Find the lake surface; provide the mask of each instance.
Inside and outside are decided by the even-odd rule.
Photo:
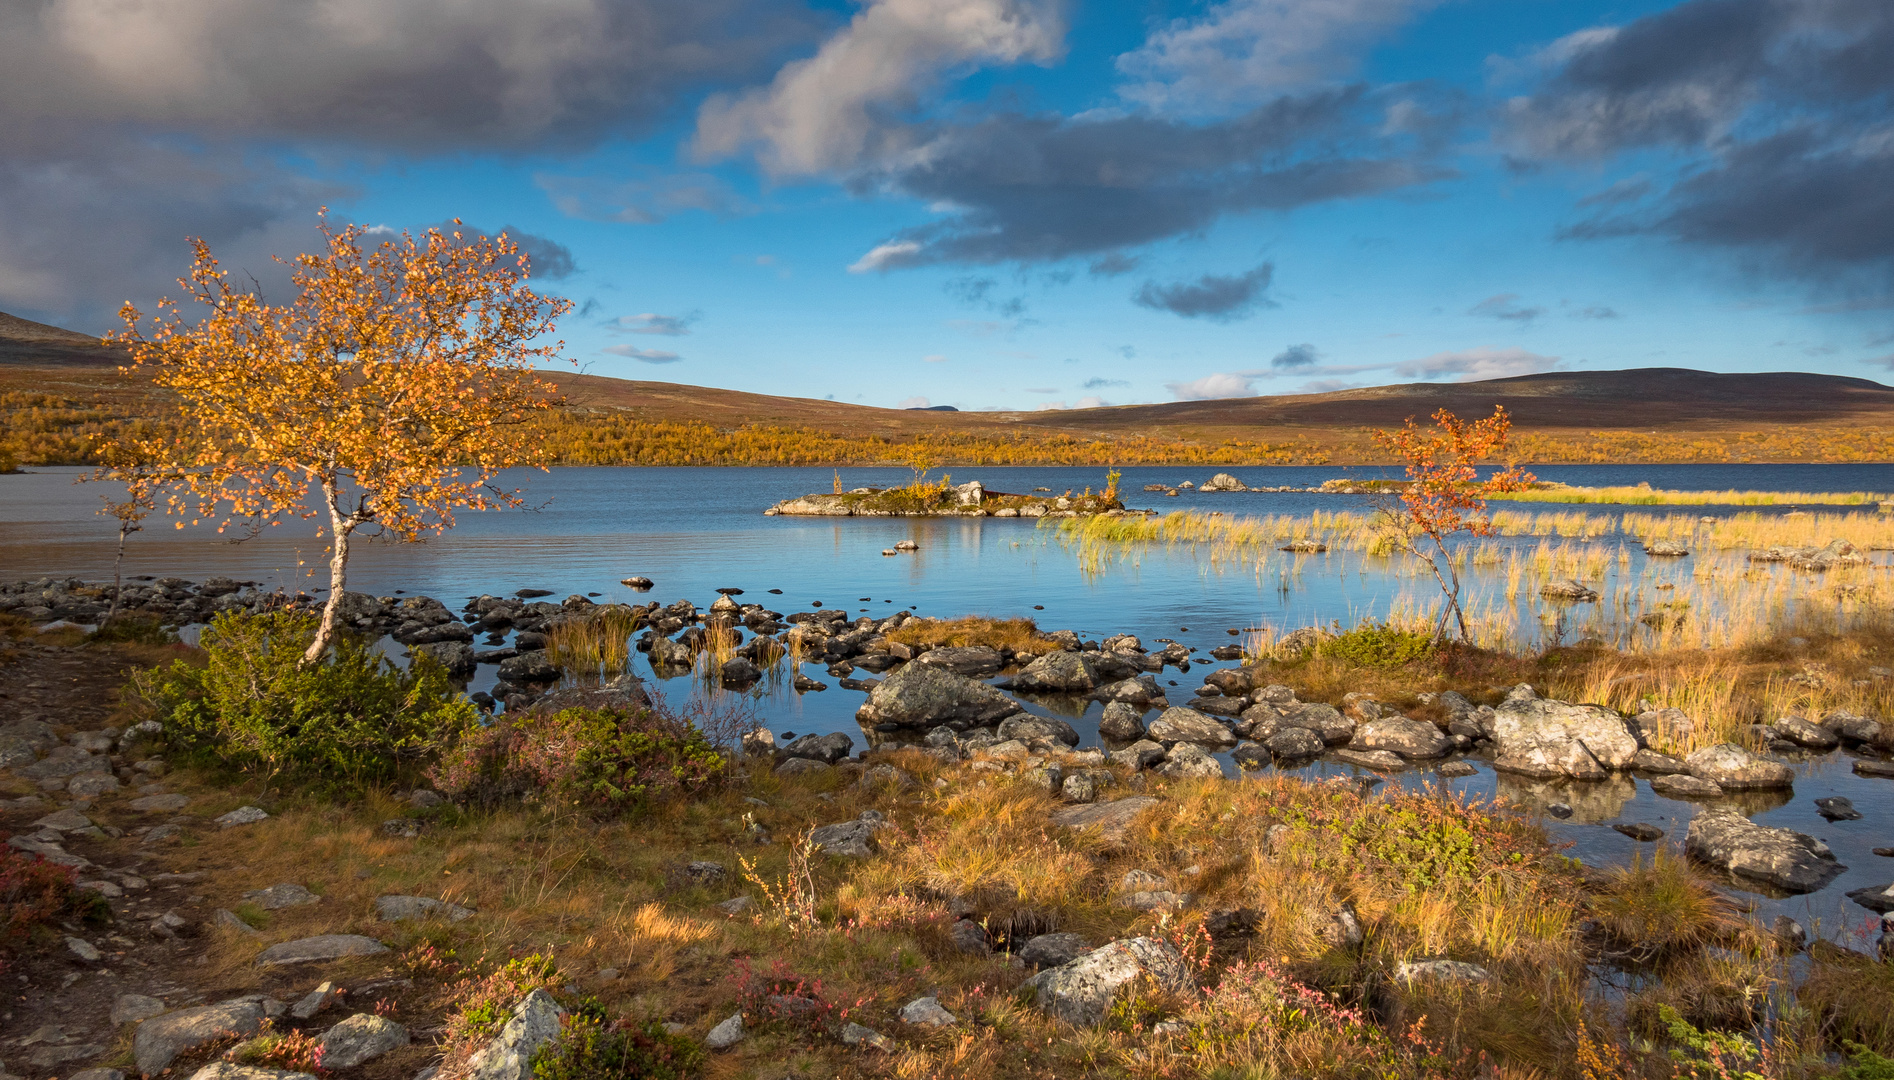
[[[1283,629],[1379,617],[1416,590],[1412,581],[1345,558],[1298,559],[1293,579],[1238,564],[1212,564],[1191,549],[1151,548],[1100,573],[1087,573],[1069,546],[1028,520],[764,518],[762,510],[782,498],[832,489],[830,469],[710,468],[563,468],[507,475],[537,509],[465,514],[456,529],[421,545],[357,544],[349,587],[360,592],[430,594],[457,611],[466,597],[531,588],[592,595],[598,602],[689,599],[705,608],[721,586],[744,589],[743,599],[787,613],[822,606],[882,617],[901,607],[938,618],[970,614],[1033,617],[1044,629],[1072,629],[1091,640],[1121,632],[1180,641],[1203,651],[1239,640],[1228,632],[1262,625]],[[1894,861],[1871,855],[1872,846],[1894,844],[1894,781],[1860,779],[1836,753],[1800,763],[1793,798],[1754,815],[1756,821],[1809,833],[1827,841],[1850,870],[1818,895],[1781,901],[1756,898],[1760,914],[1786,913],[1830,937],[1859,937],[1875,917],[1840,894],[1894,879]],[[0,477],[0,578],[73,577],[110,580],[115,546],[113,523],[96,514],[102,490],[74,483],[81,469],[49,469]],[[177,528],[155,516],[126,546],[126,573],[200,579],[216,574],[311,592],[327,585],[326,557],[312,522],[289,521],[241,543],[226,542],[208,527]],[[1548,790],[1497,776],[1482,764],[1479,775],[1447,782],[1458,791],[1506,794],[1532,806],[1563,800],[1578,813],[1547,825],[1589,863],[1624,861],[1643,846],[1609,829],[1609,822],[1649,821],[1679,840],[1696,805],[1660,798],[1643,781]],[[1126,467],[1121,484],[1127,503],[1166,512],[1194,509],[1258,515],[1373,510],[1369,497],[1286,493],[1144,493],[1143,484],[1205,480],[1223,470],[1254,486],[1311,486],[1340,477],[1371,479],[1398,474],[1377,467]],[[1535,466],[1541,479],[1588,486],[1647,483],[1658,489],[1894,492],[1894,465]],[[811,664],[806,673],[832,686],[821,693],[765,692],[754,701],[759,718],[779,734],[842,731],[862,740],[852,715],[863,699]],[[949,471],[1009,493],[1103,487],[1103,469],[967,467]],[[1676,513],[1716,516],[1741,512],[1788,513],[1794,508],[1596,507],[1494,503],[1494,510]],[[844,487],[898,485],[912,479],[907,469],[841,469]],[[1814,812],[1815,797],[1847,795],[1866,816],[1861,821],[1827,823]],[[1175,704],[1189,699],[1209,668],[1195,666],[1187,676],[1168,669],[1158,678]],[[1094,745],[1099,704],[1065,717]],[[668,697],[700,692],[693,680],[656,681]],[[918,542],[919,551],[890,558],[880,553],[904,538]],[[617,584],[632,574],[657,582],[648,595]],[[1431,771],[1413,770],[1389,781],[1409,785],[1432,781]],[[1613,573],[1642,574],[1642,552]],[[471,689],[491,688],[493,668],[482,668]],[[1350,767],[1315,764],[1306,772],[1352,774]]]

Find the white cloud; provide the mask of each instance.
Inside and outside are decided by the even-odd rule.
[[[622,316],[607,322],[607,329],[630,333],[669,336],[680,336],[689,334],[691,325],[699,318],[698,312],[680,316],[670,316],[653,313],[642,313],[634,316]]]
[[[724,158],[754,147],[761,163],[773,175],[810,175],[884,160],[911,147],[909,129],[887,115],[910,105],[948,69],[969,65],[1051,61],[1061,53],[1065,26],[1059,4],[1051,0],[871,0],[848,25],[825,42],[815,56],[785,64],[769,86],[710,97],[699,110],[695,149],[702,156]]]
[[[609,354],[654,364],[666,364],[676,362],[682,359],[678,354],[660,350],[645,350],[629,345],[613,345],[604,347],[602,351]]]
[[[911,261],[921,251],[921,245],[914,241],[903,241],[878,245],[848,267],[848,272],[858,274],[884,270],[900,266]]]
[[[1443,352],[1397,365],[1395,371],[1403,377],[1430,379],[1447,375],[1456,376],[1455,381],[1469,382],[1559,370],[1564,366],[1560,357],[1540,355],[1520,348],[1480,347],[1462,351]]]
[[[1125,99],[1167,114],[1212,112],[1255,104],[1269,96],[1350,75],[1368,42],[1440,0],[1223,0],[1195,18],[1178,19],[1153,32],[1140,48],[1117,57],[1117,69],[1130,80],[1117,91]]]
[[[1033,411],[1061,411],[1068,408],[1063,400],[1041,402],[1033,407]]]
[[[1105,407],[1108,403],[1098,396],[1085,396],[1080,398],[1075,402],[1073,407],[1077,409],[1087,409]]]
[[[901,400],[895,405],[897,409],[924,409],[931,407],[931,400],[925,396],[913,396]]]
[[[923,357],[923,361],[929,363],[943,363],[948,361],[948,357],[941,354],[931,354]]]
[[[1027,393],[1039,395],[1047,395],[1058,392],[1058,388],[1026,388]]]
[[[1203,400],[1255,396],[1254,383],[1264,373],[1258,372],[1233,372],[1229,373],[1215,373],[1192,381],[1166,383],[1166,387],[1180,400]]]

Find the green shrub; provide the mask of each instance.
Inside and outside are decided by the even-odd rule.
[[[174,644],[179,641],[177,634],[157,620],[148,616],[120,614],[109,622],[87,635],[87,642],[129,643],[161,646]]]
[[[1424,632],[1401,629],[1388,623],[1365,620],[1355,628],[1335,636],[1319,644],[1315,653],[1321,657],[1338,659],[1353,665],[1376,667],[1395,667],[1430,658],[1436,653],[1436,645],[1432,636]]]
[[[705,1058],[703,1049],[687,1037],[669,1034],[657,1020],[637,1022],[626,1019],[609,1024],[604,1010],[595,999],[588,999],[577,1006],[565,1019],[562,1039],[542,1047],[532,1059],[535,1080],[681,1080],[698,1074]]]
[[[372,643],[355,635],[339,635],[327,659],[305,668],[301,657],[314,636],[317,620],[311,615],[280,612],[257,615],[230,613],[217,616],[202,635],[203,664],[179,660],[135,676],[135,689],[164,725],[166,741],[187,754],[271,779],[287,776],[351,790],[416,772],[439,746],[478,721],[478,710],[459,695],[440,665],[423,654],[405,671],[373,650]]]
[[[651,799],[674,792],[696,790],[728,775],[730,761],[697,726],[659,707],[638,708],[569,708],[553,712],[529,710],[520,714],[502,716],[486,727],[466,729],[429,775],[438,788],[454,797],[485,805],[518,799],[538,800],[550,805],[582,808],[601,815],[634,812]]]

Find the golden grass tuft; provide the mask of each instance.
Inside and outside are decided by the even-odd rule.
[[[1007,618],[970,616],[952,619],[913,618],[885,634],[887,640],[911,646],[946,647],[988,646],[994,648],[1006,648],[1025,653],[1048,651],[1051,647],[1031,618]]]

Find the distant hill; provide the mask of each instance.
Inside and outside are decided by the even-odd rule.
[[[767,447],[739,439],[708,450],[701,432],[684,456],[687,461],[717,464],[776,463],[784,445],[823,445],[821,463],[900,460],[906,452],[889,446],[922,438],[935,443],[943,463],[1113,462],[1338,463],[1381,460],[1370,433],[1445,408],[1465,418],[1483,417],[1502,404],[1514,419],[1514,450],[1529,461],[1894,461],[1894,388],[1864,379],[1796,372],[1726,374],[1671,368],[1541,374],[1466,383],[1410,383],[1329,392],[1067,410],[987,412],[878,407],[681,384],[551,372],[569,402],[558,442],[563,461],[606,463],[678,463],[650,448],[680,438],[643,429],[652,424],[696,424],[724,432],[757,428],[792,429]],[[0,389],[56,395],[72,407],[97,406],[117,416],[159,417],[165,408],[146,382],[119,373],[127,352],[88,336],[0,313]],[[50,452],[35,460],[57,460],[66,451]]]

